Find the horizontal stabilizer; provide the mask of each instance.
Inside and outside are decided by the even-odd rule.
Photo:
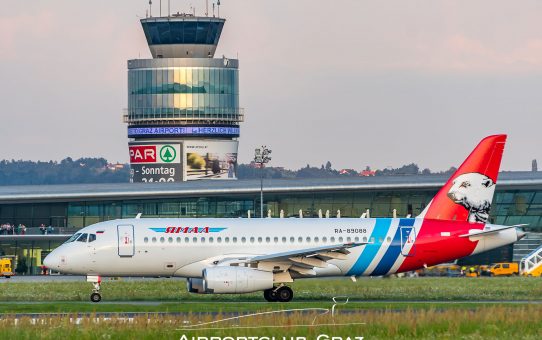
[[[518,227],[519,226],[513,225],[515,226],[508,226],[497,228],[490,229],[486,230],[487,229],[477,230],[472,230],[467,234],[460,235],[459,237],[463,238],[468,237],[476,237],[480,236],[480,237],[493,235],[498,233],[502,231]]]

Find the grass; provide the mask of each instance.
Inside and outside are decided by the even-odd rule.
[[[399,279],[363,278],[354,283],[347,279],[324,279],[300,280],[292,284],[296,302],[319,300],[330,301],[332,296],[349,296],[352,300],[373,301],[391,300],[398,301],[424,301],[521,300],[542,301],[542,279],[538,278],[510,277],[512,278],[407,278]],[[107,280],[102,283],[102,293],[104,301],[140,301],[191,302],[242,301],[263,302],[262,293],[235,295],[198,295],[187,293],[184,280],[171,279],[139,280],[119,280]],[[0,302],[23,301],[88,301],[91,290],[91,284],[86,282],[11,282],[7,281],[0,286]]]
[[[189,316],[156,318],[137,317],[132,320],[114,318],[108,321],[85,318],[78,324],[70,322],[69,318],[47,318],[36,322],[29,319],[21,319],[16,322],[11,318],[5,317],[0,320],[0,332],[2,338],[81,339],[145,339],[180,338],[184,335],[190,340],[192,336],[209,338],[213,336],[230,337],[274,337],[278,339],[300,336],[310,339],[316,339],[322,334],[343,338],[361,336],[370,339],[433,339],[438,338],[501,339],[539,339],[542,335],[540,324],[542,317],[542,306],[532,305],[514,308],[499,306],[478,308],[474,310],[450,309],[405,310],[399,313],[393,310],[372,310],[354,313],[340,313],[333,318],[329,314],[323,315],[307,313],[267,316],[260,316],[212,325],[207,325],[205,329],[187,329],[190,325],[212,321],[212,317]],[[315,320],[316,326],[311,326]]]
[[[103,303],[95,304],[87,301],[92,286],[85,282],[4,282],[0,287],[0,338],[85,339],[151,339],[191,337],[229,336],[234,337],[274,337],[280,340],[298,336],[316,340],[328,340],[317,335],[325,334],[342,338],[360,336],[370,339],[410,339],[461,338],[476,339],[515,338],[538,339],[542,334],[542,280],[537,278],[425,278],[393,279],[363,278],[354,283],[349,280],[301,280],[294,283],[295,299],[289,304],[265,303],[260,293],[241,295],[196,295],[187,293],[184,280],[172,279],[138,280],[107,280],[102,283]],[[228,323],[210,325],[211,329],[183,329],[190,325],[248,313],[297,308],[332,308],[332,296],[348,296],[352,301],[345,306],[338,306],[338,314],[333,319],[330,314],[320,315],[311,313],[277,314],[247,318]],[[21,313],[67,313],[68,315],[41,315],[37,321],[28,317],[12,316]],[[129,320],[123,315],[114,315],[121,312],[143,313]],[[108,321],[93,314],[102,312],[114,313]],[[157,312],[177,312],[177,315],[156,315]],[[73,321],[78,317],[82,317],[80,324]],[[310,326],[315,318],[317,326]]]

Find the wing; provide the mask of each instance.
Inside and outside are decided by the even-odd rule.
[[[253,266],[265,268],[273,268],[274,271],[278,267],[280,271],[292,271],[302,275],[312,276],[316,275],[314,268],[326,268],[328,265],[327,261],[332,260],[345,260],[350,252],[349,249],[367,244],[368,243],[347,243],[311,248],[296,250],[285,252],[264,255],[247,258],[247,262]]]

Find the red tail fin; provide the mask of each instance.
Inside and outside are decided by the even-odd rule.
[[[488,219],[505,143],[507,135],[495,135],[484,138],[432,200],[419,217],[423,217],[427,219],[454,220],[486,223]]]

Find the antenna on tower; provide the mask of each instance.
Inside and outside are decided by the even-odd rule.
[[[218,16],[220,19],[220,0],[217,1],[218,11]]]
[[[159,13],[160,17],[162,17],[162,0],[160,0]]]
[[[214,1],[212,5],[213,11],[213,17],[215,17],[215,5]]]
[[[208,0],[206,0],[206,12],[205,13],[206,17],[208,17],[208,13],[209,7]]]
[[[170,0],[168,0],[168,16],[169,18],[171,14],[170,7]]]
[[[149,16],[152,17],[152,0],[149,0]]]

